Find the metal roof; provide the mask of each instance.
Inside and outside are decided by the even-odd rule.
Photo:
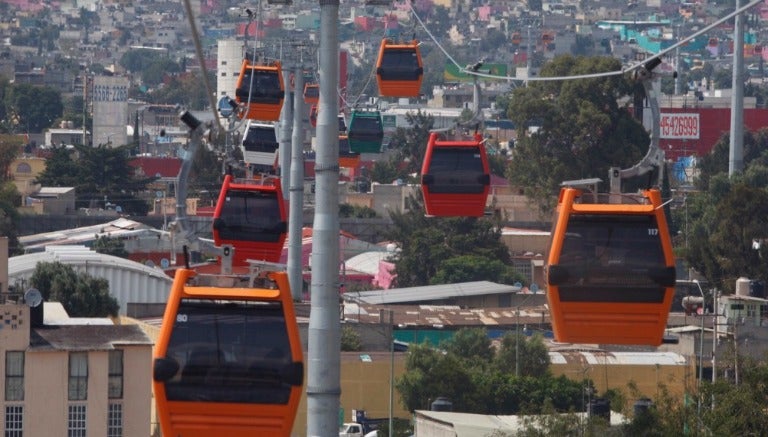
[[[415,410],[417,422],[427,420],[440,423],[452,427],[455,437],[486,437],[500,431],[507,433],[514,433],[522,430],[531,425],[537,428],[538,422],[531,422],[531,418],[545,417],[545,415],[524,416],[510,415],[486,415],[467,413],[422,410]],[[610,415],[610,426],[619,426],[628,422],[622,414],[612,411]],[[586,418],[587,413],[574,413],[577,417]]]
[[[115,345],[152,345],[152,342],[139,325],[111,325],[65,325],[47,326],[32,329],[30,339],[30,350],[65,350],[74,351],[107,350],[115,349]]]
[[[42,250],[48,246],[54,244],[62,245],[65,244],[79,244],[92,241],[101,236],[114,237],[126,237],[147,234],[151,234],[157,237],[157,231],[147,225],[131,220],[124,218],[118,218],[118,219],[102,224],[31,235],[19,237],[19,241],[28,253]]]
[[[120,305],[120,314],[126,314],[128,303],[165,303],[173,280],[160,269],[149,267],[140,263],[114,256],[98,253],[83,246],[62,245],[45,247],[45,251],[17,256],[9,258],[8,266],[9,284],[28,281],[39,262],[58,262],[73,267],[76,271],[86,273],[94,277],[106,279],[109,283],[110,294],[115,297]]]
[[[476,281],[461,283],[414,287],[383,290],[376,290],[343,294],[344,299],[370,304],[384,304],[413,303],[460,297],[513,293],[518,293],[522,287],[495,283],[488,281]]]
[[[590,351],[582,350],[573,350],[569,351],[549,351],[550,360],[552,364],[571,364],[575,363],[585,365],[653,365],[676,366],[682,366],[688,364],[684,356],[674,352],[610,352],[602,350],[594,350]]]

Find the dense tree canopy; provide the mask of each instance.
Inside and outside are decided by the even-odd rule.
[[[481,414],[540,413],[547,404],[562,412],[576,409],[581,405],[583,384],[563,377],[553,378],[548,371],[549,361],[548,352],[540,337],[535,336],[529,339],[521,335],[518,346],[520,356],[526,355],[530,365],[521,363],[520,375],[515,377],[515,366],[500,362],[514,354],[515,334],[507,334],[498,351],[492,346],[485,330],[480,328],[466,328],[458,331],[438,349],[429,344],[411,345],[406,360],[406,372],[395,383],[407,410],[429,409],[429,402],[439,397],[446,397],[451,400],[456,411]]]
[[[638,162],[648,150],[649,136],[640,122],[634,119],[630,111],[620,103],[643,87],[622,76],[613,75],[605,77],[560,81],[533,82],[526,87],[514,89],[507,108],[507,115],[518,127],[519,136],[512,152],[508,175],[512,184],[523,188],[526,195],[540,204],[543,212],[551,212],[561,181],[599,177],[605,179],[610,167],[626,168]],[[620,60],[606,57],[576,57],[565,55],[556,58],[541,69],[541,76],[568,76],[621,70]]]
[[[37,177],[37,182],[46,186],[75,186],[77,199],[76,207],[106,207],[105,202],[121,206],[124,213],[134,215],[146,215],[149,205],[138,196],[154,178],[134,178],[134,169],[129,164],[129,145],[115,148],[104,145],[94,147],[75,145],[73,150],[62,147],[53,147],[51,156],[46,160],[46,169]]]
[[[725,134],[709,154],[698,161],[699,175],[695,182],[697,192],[687,194],[684,206],[676,209],[674,213],[676,222],[681,223],[680,251],[693,268],[702,274],[716,287],[727,292],[734,291],[736,278],[743,277],[764,281],[768,280],[768,264],[764,261],[768,253],[768,245],[762,245],[759,251],[753,247],[753,240],[763,240],[768,238],[768,225],[765,218],[768,213],[768,128],[755,132],[746,132],[744,139],[744,172],[728,177],[729,138]]]
[[[19,254],[22,252],[17,236],[17,223],[19,216],[15,206],[20,205],[21,197],[11,177],[10,167],[14,159],[18,157],[21,152],[24,141],[24,137],[19,135],[14,135],[0,134],[0,176],[0,210],[0,234],[8,238],[9,248],[9,252],[11,256]]]
[[[61,303],[69,315],[73,317],[94,317],[117,316],[119,309],[119,304],[115,298],[110,295],[108,281],[101,278],[95,278],[85,272],[77,272],[71,267],[58,262],[40,262],[36,267],[30,279],[31,286],[38,289],[42,294],[45,301],[57,301]]]
[[[388,236],[390,240],[395,241],[400,250],[394,260],[397,286],[404,287],[485,280],[507,284],[526,281],[523,276],[512,267],[508,250],[501,240],[501,227],[499,222],[489,218],[457,218],[425,217],[422,199],[409,196],[406,200],[406,212],[389,212],[394,225]]]
[[[0,83],[2,99],[2,123],[0,127],[9,133],[38,133],[52,126],[56,120],[61,118],[64,108],[60,92],[50,87],[43,87],[26,84],[16,84]]]

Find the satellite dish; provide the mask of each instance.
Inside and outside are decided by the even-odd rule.
[[[28,306],[33,308],[38,306],[43,302],[43,297],[40,291],[34,288],[31,288],[26,291],[24,295],[24,299]]]

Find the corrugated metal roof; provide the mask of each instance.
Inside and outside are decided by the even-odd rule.
[[[100,236],[117,237],[124,237],[145,234],[150,234],[157,236],[156,230],[147,225],[131,220],[124,218],[119,218],[106,223],[33,235],[19,237],[20,242],[27,252],[35,252],[53,244],[63,245],[68,244],[78,244],[93,240]]]
[[[106,279],[109,283],[110,294],[115,297],[120,305],[120,314],[126,314],[128,303],[166,303],[172,282],[172,279],[159,269],[119,257],[98,253],[83,246],[68,246],[50,246],[45,248],[45,252],[32,253],[9,258],[9,283],[13,284],[22,280],[28,280],[33,273],[37,264],[41,262],[59,262],[72,267],[79,272],[84,272],[94,277]]]
[[[686,358],[679,354],[674,352],[610,352],[602,350],[586,351],[571,350],[573,351],[549,351],[550,360],[552,364],[607,365],[652,365],[679,366],[686,365]]]
[[[417,423],[421,421],[432,421],[447,425],[452,427],[456,437],[487,437],[500,431],[504,433],[514,433],[522,430],[528,426],[536,426],[536,422],[530,420],[546,416],[540,415],[517,416],[513,415],[486,415],[467,413],[421,410],[415,411]],[[610,412],[610,426],[620,426],[627,423],[626,417],[616,412]],[[587,413],[573,413],[577,416],[586,418]]]
[[[106,350],[114,349],[116,345],[151,345],[152,342],[139,325],[82,325],[64,326],[59,325],[51,327],[36,328],[32,330],[30,338],[30,350],[68,350],[73,351]]]
[[[421,301],[431,301],[459,297],[511,293],[518,293],[522,287],[495,283],[488,281],[476,281],[461,283],[413,287],[385,290],[376,290],[345,294],[343,298],[370,304],[377,304],[414,303]]]

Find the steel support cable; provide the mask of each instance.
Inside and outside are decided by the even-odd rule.
[[[499,79],[524,82],[541,81],[554,81],[606,77],[624,74],[635,70],[642,67],[649,61],[659,58],[714,28],[728,21],[734,17],[759,4],[764,2],[764,0],[753,0],[747,4],[737,9],[716,21],[661,51],[648,57],[641,61],[617,71],[568,76],[538,77],[531,77],[524,79],[508,76],[495,75],[472,71],[460,66],[440,44],[428,29],[413,8],[412,2],[408,3],[411,11],[425,31],[436,45],[446,56],[460,71],[469,75],[493,79]]]

